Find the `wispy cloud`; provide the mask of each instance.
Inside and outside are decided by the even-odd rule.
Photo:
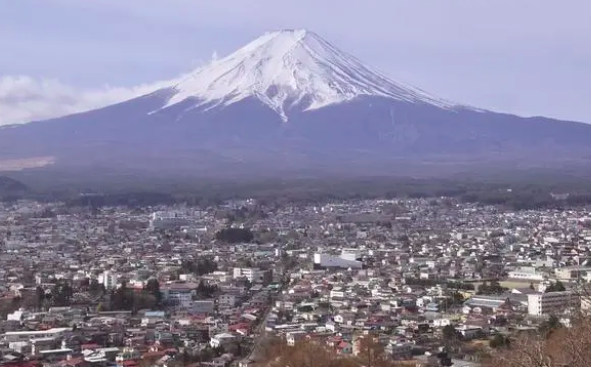
[[[98,89],[83,89],[74,87],[52,79],[35,79],[28,76],[5,76],[0,78],[0,125],[17,124],[57,117],[98,108],[146,94],[163,87],[164,83],[147,84],[129,88],[105,86]]]

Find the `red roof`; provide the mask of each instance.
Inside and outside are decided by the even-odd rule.
[[[331,336],[326,339],[330,342],[334,343],[339,342],[343,339],[339,336]]]
[[[240,329],[248,329],[250,325],[249,323],[238,323],[236,324],[230,325],[228,326],[228,330],[233,331]]]
[[[342,348],[340,349],[346,348],[350,346],[350,344],[344,341],[342,341],[342,342],[338,344],[338,348]]]

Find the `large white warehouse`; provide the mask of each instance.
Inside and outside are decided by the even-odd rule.
[[[314,256],[314,265],[320,267],[344,268],[345,269],[351,268],[354,269],[361,269],[363,265],[361,261],[353,260],[349,257],[348,258],[335,256],[328,254],[316,253]]]

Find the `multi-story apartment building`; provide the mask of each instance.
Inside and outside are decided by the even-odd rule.
[[[263,278],[265,272],[260,270],[259,268],[234,268],[233,271],[233,277],[234,279],[243,277],[247,279],[252,283],[255,283],[262,282]]]
[[[570,291],[564,291],[562,292],[554,292],[542,293],[528,294],[528,314],[534,316],[540,316],[560,313],[572,308],[580,308],[580,296],[574,292]]]

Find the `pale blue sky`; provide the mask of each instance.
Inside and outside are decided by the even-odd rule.
[[[540,115],[591,122],[591,0],[367,0],[363,1],[307,0],[0,0],[0,124],[57,115],[94,107],[136,94],[144,89],[127,89],[143,84],[169,79],[186,72],[210,59],[213,51],[224,56],[266,31],[284,28],[306,28],[316,32],[340,48],[351,53],[395,79],[412,84],[441,97],[480,107],[526,115]],[[104,85],[123,87],[115,90]]]

